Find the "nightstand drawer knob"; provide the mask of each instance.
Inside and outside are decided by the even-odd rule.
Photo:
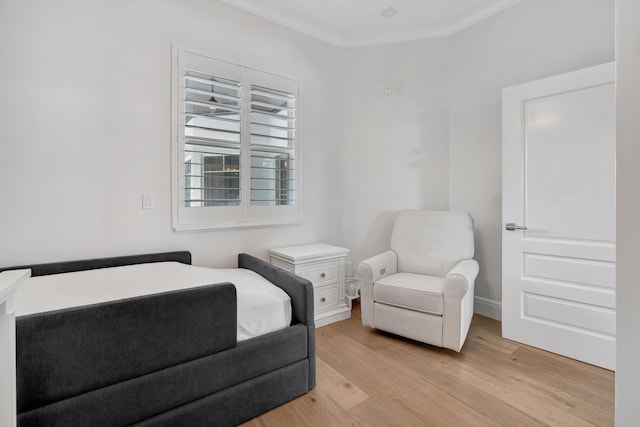
[[[326,301],[326,297],[322,297],[320,300],[321,302],[325,302]]]
[[[322,278],[325,278],[326,276],[326,275],[324,272],[320,274],[321,279]]]

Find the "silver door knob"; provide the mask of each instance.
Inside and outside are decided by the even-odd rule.
[[[519,226],[514,223],[507,223],[505,227],[507,231],[522,230],[527,230],[527,227],[525,226]]]

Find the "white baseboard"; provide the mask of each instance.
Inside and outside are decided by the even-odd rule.
[[[475,296],[474,307],[474,312],[480,315],[484,316],[500,321],[502,320],[502,307],[501,302],[488,299],[481,297]]]

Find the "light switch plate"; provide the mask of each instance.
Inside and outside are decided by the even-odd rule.
[[[143,193],[142,196],[142,208],[145,209],[153,209],[154,207],[154,198],[153,194],[149,193]]]

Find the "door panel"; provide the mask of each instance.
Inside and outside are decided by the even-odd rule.
[[[525,220],[529,226],[527,235],[552,238],[614,242],[615,238],[615,193],[612,189],[615,173],[615,144],[610,143],[615,123],[615,112],[612,107],[615,103],[613,83],[549,96],[524,102],[525,116],[525,172]]]
[[[511,222],[526,229],[503,230],[503,335],[508,338],[611,369],[615,368],[615,128],[614,65],[610,63],[505,89],[503,93],[503,219],[505,224]]]

